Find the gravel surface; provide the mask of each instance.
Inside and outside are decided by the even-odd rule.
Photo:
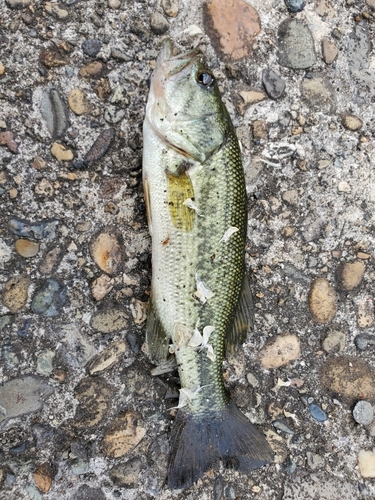
[[[55,3],[32,0],[5,0],[0,9],[0,498],[9,500],[194,499],[324,500],[375,499],[375,310],[375,180],[374,167],[375,111],[375,0],[209,0],[148,0],[66,0]],[[229,469],[210,470],[187,491],[171,491],[165,486],[170,432],[178,396],[178,372],[158,374],[142,352],[151,274],[151,256],[141,181],[142,127],[149,80],[162,38],[170,36],[183,50],[199,44],[216,76],[242,145],[248,197],[248,240],[245,254],[256,306],[255,325],[240,353],[224,362],[224,379],[233,400],[265,435],[275,452],[275,463],[246,475]]]

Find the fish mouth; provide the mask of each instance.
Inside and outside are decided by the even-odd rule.
[[[168,38],[163,41],[159,57],[157,63],[157,65],[163,68],[164,78],[170,78],[177,75],[181,76],[181,73],[188,73],[187,68],[189,68],[198,57],[202,57],[199,48],[173,55],[175,47],[171,39]]]

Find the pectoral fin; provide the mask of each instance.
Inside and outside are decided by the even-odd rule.
[[[195,210],[191,208],[184,203],[187,199],[194,199],[194,191],[191,179],[186,173],[186,164],[183,162],[178,169],[176,173],[172,173],[168,170],[166,170],[167,182],[167,191],[169,211],[173,225],[178,229],[185,232],[190,232],[193,227],[196,215]]]
[[[254,325],[254,306],[249,281],[248,277],[245,273],[241,294],[234,314],[232,325],[228,332],[226,339],[226,355],[235,353],[242,345],[246,339],[248,329]]]

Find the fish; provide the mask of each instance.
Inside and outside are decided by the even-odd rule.
[[[143,127],[143,182],[149,230],[152,242],[152,279],[146,330],[146,351],[152,364],[173,367],[172,356],[178,369],[181,386],[176,416],[171,430],[171,446],[168,467],[168,488],[182,489],[190,486],[209,469],[222,465],[246,472],[273,462],[273,452],[264,436],[231,401],[223,384],[222,365],[224,356],[236,352],[245,341],[254,310],[245,263],[245,248],[247,221],[247,204],[245,182],[239,143],[229,114],[222,100],[217,81],[198,48],[176,54],[176,48],[170,39],[164,39],[152,74]]]

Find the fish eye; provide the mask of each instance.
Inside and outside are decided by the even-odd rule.
[[[214,81],[214,79],[212,75],[208,73],[204,72],[197,74],[197,82],[202,85],[206,87],[209,87]]]

